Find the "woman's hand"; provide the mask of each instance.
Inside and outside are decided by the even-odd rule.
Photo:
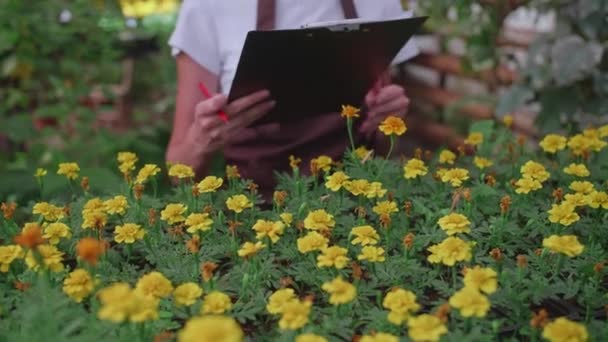
[[[195,108],[194,121],[189,133],[191,142],[197,145],[203,155],[208,155],[220,149],[234,136],[239,134],[239,131],[246,127],[269,112],[275,105],[275,101],[271,100],[269,91],[262,90],[236,100],[228,104],[226,95],[219,94],[198,103]],[[228,115],[228,122],[223,122],[219,117],[218,112],[223,109]]]
[[[365,103],[369,110],[367,115],[360,128],[360,132],[367,135],[376,131],[380,123],[388,116],[392,115],[404,118],[407,113],[410,101],[406,95],[403,87],[392,84],[383,87],[378,90],[376,88],[371,90],[365,97]]]

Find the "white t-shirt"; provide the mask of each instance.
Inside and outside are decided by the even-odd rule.
[[[229,92],[247,33],[256,28],[257,0],[185,0],[182,5],[175,29],[168,43],[173,49],[173,56],[183,51],[195,61],[220,77],[220,91],[225,94]],[[342,7],[339,0],[276,0],[276,29],[288,29],[299,28],[303,25],[318,22],[344,19]],[[400,0],[354,0],[359,18],[373,20],[382,20],[412,16],[411,12],[404,12]],[[394,63],[400,63],[416,55],[419,51],[411,39],[395,58]]]

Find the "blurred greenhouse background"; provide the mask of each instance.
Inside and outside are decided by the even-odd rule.
[[[94,189],[112,192],[119,182],[115,158],[117,151],[136,151],[141,161],[164,165],[164,151],[170,133],[175,87],[174,63],[166,42],[173,28],[181,1],[175,0],[0,0],[0,198],[25,201],[39,191],[32,179],[36,167],[50,167],[61,161],[77,161]],[[395,71],[396,77],[403,82],[412,100],[410,131],[416,142],[434,147],[447,146],[456,148],[472,123],[481,119],[502,119],[506,114],[514,118],[514,129],[533,139],[550,130],[571,130],[606,121],[608,110],[608,58],[605,53],[608,42],[608,2],[597,0],[421,0],[404,2],[404,6],[431,17],[428,24],[417,38],[423,54]],[[45,192],[49,194],[63,182],[50,170]]]

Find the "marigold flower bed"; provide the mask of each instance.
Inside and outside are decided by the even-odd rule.
[[[279,182],[271,205],[263,205],[255,184],[240,177],[236,168],[229,166],[225,175],[194,181],[192,168],[177,163],[166,171],[173,185],[170,193],[156,193],[164,171],[154,164],[140,165],[135,153],[119,153],[116,163],[125,180],[120,193],[90,194],[88,180],[76,163],[61,163],[54,172],[66,177],[66,196],[29,203],[2,203],[0,262],[0,340],[238,341],[242,340],[317,341],[350,340],[369,341],[487,341],[491,340],[608,341],[608,282],[604,266],[608,259],[608,196],[606,192],[608,169],[608,125],[570,136],[550,135],[541,140],[539,151],[533,152],[506,127],[485,121],[474,126],[467,142],[474,155],[443,150],[436,153],[417,151],[415,157],[392,161],[362,147],[349,150],[340,163],[324,155],[303,166],[295,155],[290,158],[291,174],[277,174]],[[407,127],[395,117],[379,126],[390,139],[392,146]],[[357,112],[345,106],[347,127],[350,131]],[[48,171],[40,169],[34,178],[42,188]],[[15,208],[24,209],[28,216],[16,219]],[[313,176],[303,176],[300,168],[309,167]]]

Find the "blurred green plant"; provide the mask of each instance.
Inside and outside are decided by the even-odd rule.
[[[498,113],[503,114],[531,102],[539,102],[540,112],[537,120],[538,128],[543,132],[555,130],[561,127],[568,127],[573,130],[587,126],[589,122],[608,115],[608,26],[606,20],[608,16],[608,2],[596,0],[581,0],[577,1],[559,0],[532,0],[528,5],[542,13],[555,13],[556,29],[552,32],[540,35],[529,48],[527,60],[520,70],[522,80],[510,89],[501,100],[498,107]]]
[[[116,176],[109,170],[117,150],[135,150],[142,160],[162,164],[164,160],[164,151],[169,131],[165,120],[161,120],[172,108],[175,83],[174,65],[165,42],[173,27],[176,14],[151,16],[138,20],[137,28],[126,28],[124,18],[117,0],[56,0],[36,1],[0,0],[0,117],[0,197],[17,199],[30,198],[38,190],[23,184],[29,184],[36,166],[48,166],[60,161],[76,161],[89,171],[92,186],[103,187],[107,184],[115,184]],[[112,111],[113,94],[109,90],[110,84],[119,84],[122,76],[122,60],[130,55],[136,59],[133,84],[129,95],[133,104],[134,128],[125,133],[115,133],[100,127],[96,123],[99,113]],[[95,87],[102,89],[108,103],[92,107],[89,96]],[[137,40],[143,36],[152,49],[143,54]],[[46,191],[54,192],[52,181]]]

